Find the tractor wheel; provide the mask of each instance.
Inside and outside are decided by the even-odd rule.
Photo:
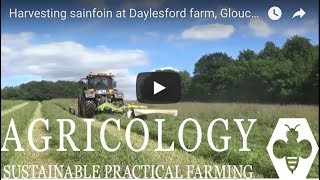
[[[94,113],[95,115],[96,106],[94,101],[92,100],[87,100],[86,102],[85,100],[84,111],[83,113],[84,117],[89,118],[93,117]]]

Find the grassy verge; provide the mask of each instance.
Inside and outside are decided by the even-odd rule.
[[[49,156],[55,160],[59,164],[68,165],[81,164],[85,164],[89,167],[92,165],[99,165],[102,167],[107,164],[110,165],[118,165],[122,166],[120,174],[123,175],[125,170],[125,165],[144,164],[156,164],[156,161],[142,153],[136,153],[132,151],[120,140],[121,144],[119,150],[115,153],[104,150],[100,142],[100,128],[96,127],[92,127],[92,147],[96,150],[93,152],[84,152],[83,149],[85,149],[87,144],[86,125],[84,121],[72,115],[54,104],[50,102],[44,102],[42,110],[43,114],[50,122],[50,128],[48,133],[52,136],[51,142],[50,146],[52,150],[49,152]],[[71,119],[76,123],[76,132],[72,136],[73,139],[76,145],[81,151],[79,152],[74,152],[69,144],[65,142],[65,147],[69,150],[65,152],[58,152],[55,150],[59,148],[59,125],[56,119],[64,119],[67,118]],[[109,147],[116,147],[119,142],[119,138],[115,136],[108,131],[106,131],[105,134],[106,140]],[[70,126],[65,126],[65,134],[70,130]],[[100,173],[103,174],[105,173],[105,169],[102,168]],[[92,169],[89,168],[88,172],[92,172]]]
[[[158,116],[157,115],[149,116],[146,122],[149,128],[151,139],[157,140],[158,134],[157,123],[153,120],[156,118],[163,118],[167,120],[163,125],[163,141],[169,145],[174,141],[176,148],[180,149],[178,138],[178,128],[182,121],[187,118],[195,118],[200,124],[202,129],[203,135],[202,143],[199,149],[191,154],[197,157],[201,157],[222,164],[253,164],[254,172],[261,174],[265,177],[278,177],[266,150],[266,147],[279,118],[288,117],[302,117],[307,119],[317,141],[319,142],[319,114],[318,106],[290,105],[285,106],[275,105],[248,104],[228,103],[179,103],[168,105],[149,105],[150,108],[179,109],[179,114],[177,118],[162,115]],[[220,118],[229,119],[229,131],[226,131],[222,124],[216,124],[213,131],[213,138],[218,147],[222,148],[223,142],[219,136],[231,136],[229,144],[229,150],[219,153],[212,150],[208,144],[206,139],[207,129],[211,121],[216,118]],[[248,147],[252,150],[249,152],[238,152],[242,145],[242,140],[240,132],[233,119],[242,118],[246,120],[249,118],[255,118],[257,120],[252,129],[248,138]],[[185,143],[187,147],[194,147],[196,139],[196,133],[194,124],[187,124],[185,127]],[[313,178],[318,177],[319,169],[318,154],[309,173],[309,178]],[[54,102],[66,108],[75,103],[70,100],[57,100]],[[121,127],[125,129],[130,120],[120,115],[113,116],[121,119]],[[131,131],[142,134],[143,130],[142,126],[137,125],[133,125]],[[111,115],[100,114],[94,117],[101,121],[108,119]],[[244,124],[245,131],[248,127],[249,123]]]
[[[2,111],[1,112],[1,117],[6,115],[7,114],[11,113],[12,112],[16,111],[21,108],[29,104],[29,102],[25,102],[20,104],[19,104],[12,107],[4,110]]]
[[[19,165],[39,165],[37,166],[46,165],[52,165],[56,164],[48,154],[48,152],[37,152],[33,150],[30,146],[27,146],[24,152],[17,155],[13,158],[12,163],[12,164]],[[36,147],[40,148],[44,147],[44,141],[41,136],[46,136],[47,134],[45,131],[45,125],[42,123],[36,123],[33,129],[33,141]],[[32,118],[30,119],[29,124],[34,120],[38,118],[43,118],[41,111],[41,107],[42,107],[41,103],[38,103],[38,105]],[[39,174],[39,172],[36,172],[34,176],[44,178],[46,177],[42,175],[44,174]],[[22,142],[26,144],[28,143],[26,138],[22,139]],[[28,133],[27,128],[24,133],[25,137],[27,137]],[[48,169],[45,169],[45,173],[47,174],[49,173]]]
[[[5,138],[7,134],[8,129],[11,119],[14,119],[15,125],[16,128],[23,148],[26,147],[27,144],[22,143],[21,140],[27,138],[24,133],[27,128],[29,121],[33,116],[34,113],[37,106],[37,102],[31,102],[29,104],[14,112],[12,112],[1,117],[1,147],[3,146]],[[7,165],[12,163],[12,158],[18,154],[23,153],[24,152],[16,152],[13,150],[17,147],[16,146],[14,141],[8,141],[6,147],[10,150],[7,152],[1,152],[1,172],[3,169],[3,165]],[[10,137],[12,137],[12,133],[11,131]]]
[[[155,160],[157,164],[161,165],[174,167],[175,165],[179,165],[181,174],[187,176],[187,165],[192,165],[199,166],[203,173],[205,165],[216,165],[220,167],[222,165],[210,160],[203,157],[197,157],[192,155],[185,151],[177,149],[172,152],[154,152],[157,147],[157,141],[154,139],[150,139],[146,148],[142,153],[151,159]],[[117,139],[124,143],[126,142],[125,135],[125,130],[123,129],[119,130],[113,126],[107,126],[107,132],[108,132]],[[138,145],[139,148],[143,143],[142,130],[139,134],[134,132],[131,133],[131,141],[134,147]],[[53,102],[57,105],[62,109],[67,110],[71,103],[67,101],[63,100],[54,100]],[[93,126],[100,128],[103,124],[102,120],[93,122]],[[121,115],[113,115],[112,118],[121,119],[121,124],[124,117]],[[263,177],[256,173],[253,173],[253,177]],[[165,149],[169,148],[169,145],[164,143],[163,146]],[[135,162],[132,163],[135,164]],[[225,163],[228,164],[230,163]],[[204,175],[206,174],[201,174]]]
[[[57,105],[64,110],[69,111],[69,107],[72,106],[78,105],[77,104],[77,100],[75,99],[54,99],[49,102],[51,102]]]
[[[26,102],[27,101],[21,100],[1,100],[1,111],[4,110],[8,109],[16,105]]]
[[[276,173],[269,157],[265,149],[276,125],[279,118],[284,117],[306,117],[309,123],[317,142],[319,142],[319,114],[318,106],[313,106],[291,105],[287,106],[273,105],[245,104],[225,103],[218,104],[212,103],[181,103],[173,105],[156,105],[160,108],[174,108],[179,110],[179,118],[174,118],[167,116],[151,116],[148,118],[148,122],[152,128],[151,133],[153,138],[157,138],[157,130],[154,118],[165,117],[168,123],[164,127],[164,141],[168,143],[174,142],[178,142],[177,132],[179,124],[186,118],[194,118],[198,120],[205,135],[207,133],[207,128],[212,119],[221,118],[229,119],[229,131],[227,132],[223,126],[217,126],[214,130],[214,138],[217,142],[220,135],[226,135],[231,136],[229,147],[229,150],[222,153],[216,153],[211,150],[207,143],[203,144],[198,150],[194,152],[194,156],[200,156],[214,160],[217,162],[237,164],[253,164],[254,170],[265,177],[277,177]],[[240,133],[236,125],[233,121],[234,118],[242,118],[246,119],[251,118],[256,118],[257,120],[248,138],[248,147],[253,151],[249,152],[239,152],[238,150],[242,145],[242,141]],[[185,134],[186,140],[191,145],[195,144],[195,126],[188,126]],[[318,161],[319,157],[318,155],[309,173],[309,177],[318,177],[319,169]],[[206,136],[205,136],[202,141],[207,142]],[[290,147],[286,147],[285,151],[289,151]],[[246,122],[245,129],[250,125]],[[136,132],[140,131],[139,127],[137,127]],[[103,117],[98,119],[104,119]]]

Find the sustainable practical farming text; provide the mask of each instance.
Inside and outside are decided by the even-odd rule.
[[[23,10],[15,8],[9,8],[9,18],[20,19],[32,18],[37,19],[57,19],[61,20],[74,19],[96,18],[107,19],[113,18],[120,19],[126,18],[131,19],[141,19],[145,20],[152,19],[158,19],[197,18],[209,18],[213,19],[222,18],[257,18],[258,16],[253,15],[250,10],[234,10],[230,8],[223,8],[219,10],[200,10],[193,8],[182,8],[178,10],[174,9],[166,8],[158,10],[150,8],[146,10],[141,10],[133,8],[124,9],[116,10],[98,9],[98,8],[89,9],[69,10],[71,11],[63,10],[57,10],[52,8],[44,10]]]
[[[127,165],[123,167],[119,165],[103,165],[103,166],[94,164],[94,165],[19,165],[4,165],[4,178],[17,179],[21,179],[30,178],[34,179],[38,178],[61,179],[72,178],[76,179],[83,178],[122,178],[120,179],[128,178],[132,179],[143,178],[153,179],[166,178],[203,178],[207,179],[220,178],[243,178],[247,179],[252,178],[253,173],[252,169],[252,165],[186,165],[185,169],[177,165]],[[182,172],[187,172],[187,174],[183,176]],[[122,171],[124,174],[120,175]]]

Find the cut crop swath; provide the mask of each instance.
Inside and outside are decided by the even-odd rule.
[[[32,118],[38,103],[39,102],[32,102],[18,110],[5,115],[1,118],[1,147],[3,146],[4,142],[8,129],[11,119],[13,119],[20,139],[25,138],[27,138],[24,133],[29,123],[31,118]],[[20,152],[15,152],[14,150],[16,147],[15,142],[11,141],[7,141],[7,148],[10,150],[6,152],[1,152],[1,173],[3,170],[4,165],[6,165],[10,164],[11,160],[15,154]],[[22,143],[22,147],[26,146]]]
[[[127,165],[144,164],[157,164],[157,162],[153,160],[153,158],[142,153],[136,153],[132,151],[126,146],[122,146],[118,149],[116,153],[108,152],[101,147],[100,136],[100,128],[92,126],[92,147],[96,150],[92,152],[86,152],[82,151],[87,147],[87,135],[83,132],[87,132],[85,122],[81,119],[73,115],[51,102],[43,102],[42,111],[43,115],[50,121],[49,135],[52,136],[50,147],[53,150],[49,152],[49,156],[54,159],[54,161],[62,165],[68,165],[83,164],[88,165],[89,168],[92,165],[99,165],[102,167],[107,164],[110,165],[119,165],[123,167]],[[67,143],[65,143],[65,148],[69,151],[63,152],[58,152],[53,149],[59,149],[59,125],[56,119],[71,119],[75,122],[76,126],[76,131],[71,136],[74,141],[76,145],[81,151],[77,152],[72,150],[71,146]],[[107,140],[108,146],[112,147],[116,147],[120,141],[123,145],[124,143],[117,137],[105,131],[105,136]],[[69,131],[70,127],[65,125],[65,134]],[[125,168],[121,168],[120,174],[123,174]],[[102,169],[102,174],[104,174],[105,169]],[[92,169],[89,169],[89,172],[92,172]]]
[[[28,101],[20,100],[1,100],[1,111],[4,110],[8,109],[14,106],[22,103],[26,102]]]

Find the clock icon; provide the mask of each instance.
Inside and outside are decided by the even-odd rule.
[[[276,21],[274,20],[278,20],[280,19],[282,15],[282,11],[279,7],[275,6],[271,7],[268,11],[268,15],[270,19]]]

